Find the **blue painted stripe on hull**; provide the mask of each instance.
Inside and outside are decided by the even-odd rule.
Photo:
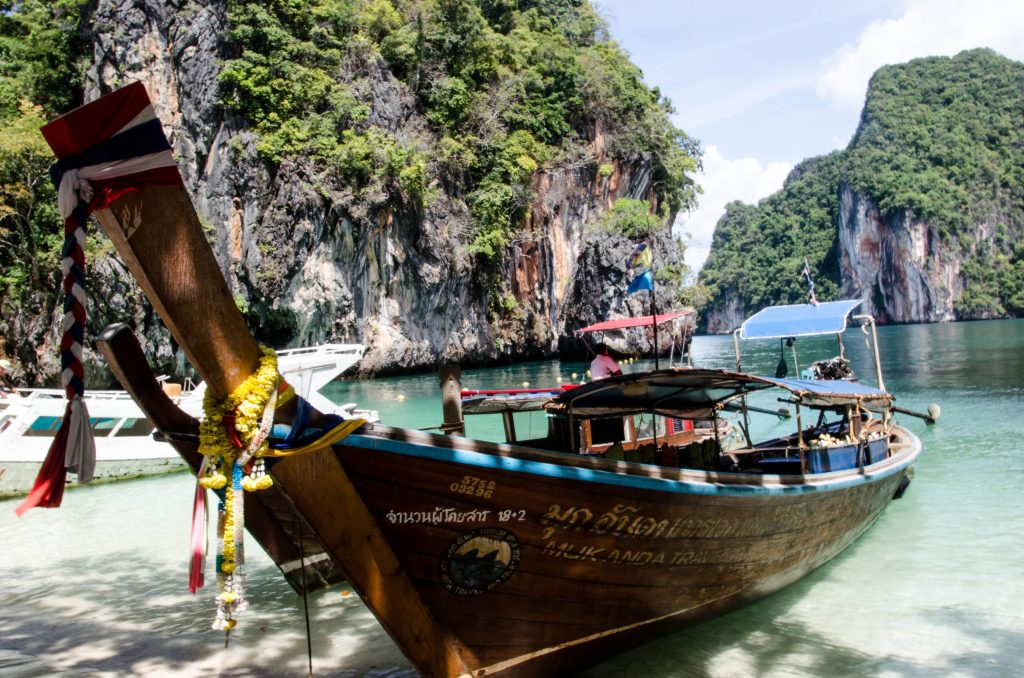
[[[912,463],[916,455],[909,455],[905,462],[875,472],[846,475],[833,481],[818,482],[810,484],[764,486],[745,484],[725,485],[712,482],[684,481],[614,473],[614,472],[519,459],[471,451],[450,449],[373,436],[354,434],[346,438],[340,445],[483,468],[495,469],[541,476],[640,489],[686,494],[726,496],[758,496],[789,495],[840,490],[875,482],[903,471]],[[727,472],[718,476],[728,476]]]

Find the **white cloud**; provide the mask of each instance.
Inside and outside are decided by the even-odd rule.
[[[752,79],[747,72],[728,77],[717,71],[702,79],[697,80],[689,85],[683,96],[679,97],[677,119],[685,121],[685,129],[698,129],[707,125],[730,119],[763,105],[770,100],[791,94],[812,86],[815,81],[815,73],[801,66],[765,72]]]
[[[784,180],[794,165],[786,162],[772,162],[765,166],[760,160],[753,158],[730,159],[723,157],[715,145],[707,145],[703,158],[704,172],[696,178],[704,191],[698,208],[693,212],[679,216],[674,224],[676,232],[690,236],[685,255],[686,262],[695,272],[702,266],[708,255],[715,226],[718,220],[724,213],[726,204],[736,200],[753,203],[781,189]]]
[[[1024,3],[1019,0],[910,0],[903,15],[896,19],[871,22],[853,45],[843,45],[827,62],[828,69],[816,82],[817,93],[843,108],[858,109],[863,103],[868,81],[873,72],[883,65],[901,63],[917,57],[951,55],[967,49],[987,47],[1013,59],[1024,59]]]

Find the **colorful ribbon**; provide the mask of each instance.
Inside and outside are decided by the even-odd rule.
[[[76,110],[43,127],[43,134],[60,159],[49,170],[58,192],[58,206],[65,223],[65,239],[62,251],[64,314],[60,347],[62,382],[69,402],[60,427],[29,495],[15,510],[19,516],[32,507],[60,507],[68,471],[77,472],[80,484],[92,481],[96,460],[96,453],[85,400],[83,353],[86,322],[85,259],[86,225],[90,212],[109,206],[117,197],[148,184],[181,185],[181,179],[169,144],[142,85],[135,83]],[[73,132],[90,138],[76,138]]]

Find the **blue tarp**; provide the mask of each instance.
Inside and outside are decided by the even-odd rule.
[[[839,333],[845,331],[847,318],[850,312],[862,302],[859,300],[843,300],[831,302],[822,302],[816,305],[808,304],[777,306],[765,308],[746,320],[740,328],[740,337],[746,339],[757,339],[780,338]]]
[[[841,380],[808,380],[792,379],[765,379],[796,393],[824,396],[879,397],[890,397],[888,393],[879,389],[856,382]]]
[[[696,419],[713,417],[723,404],[748,394],[774,387],[785,389],[797,396],[801,403],[816,407],[831,407],[858,403],[883,406],[893,397],[887,393],[860,383],[841,380],[830,381],[790,379],[772,379],[726,370],[694,368],[684,368],[635,373],[627,373],[594,381],[563,392],[544,406],[549,412],[585,417],[597,417],[655,411],[666,416]]]

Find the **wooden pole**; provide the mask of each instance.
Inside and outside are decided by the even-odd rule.
[[[506,441],[510,443],[516,443],[516,435],[514,418],[514,414],[511,410],[502,411],[503,422],[505,431]]]
[[[444,430],[446,434],[465,435],[465,427],[461,407],[461,368],[456,365],[445,365],[440,368],[440,385],[442,397],[442,403],[444,422]]]
[[[652,269],[652,278],[651,301],[651,310],[653,321],[654,360],[655,366],[655,370],[659,370],[659,356],[660,348],[658,338],[657,306],[656,305],[655,292],[653,288],[653,266]]]
[[[655,210],[653,188],[651,188],[649,195],[649,202],[650,206],[648,216],[648,247],[650,248],[651,258],[650,273],[651,271],[651,288],[650,292],[651,310],[653,325],[654,357],[654,364],[656,372],[659,368],[659,356],[660,348],[658,338],[657,303],[656,303],[655,280],[654,251],[653,247],[654,241],[650,218],[650,213]]]
[[[938,404],[931,404],[928,408],[928,413],[923,413],[900,407],[893,406],[892,411],[905,414],[923,419],[926,423],[933,424],[939,419],[940,411]]]

